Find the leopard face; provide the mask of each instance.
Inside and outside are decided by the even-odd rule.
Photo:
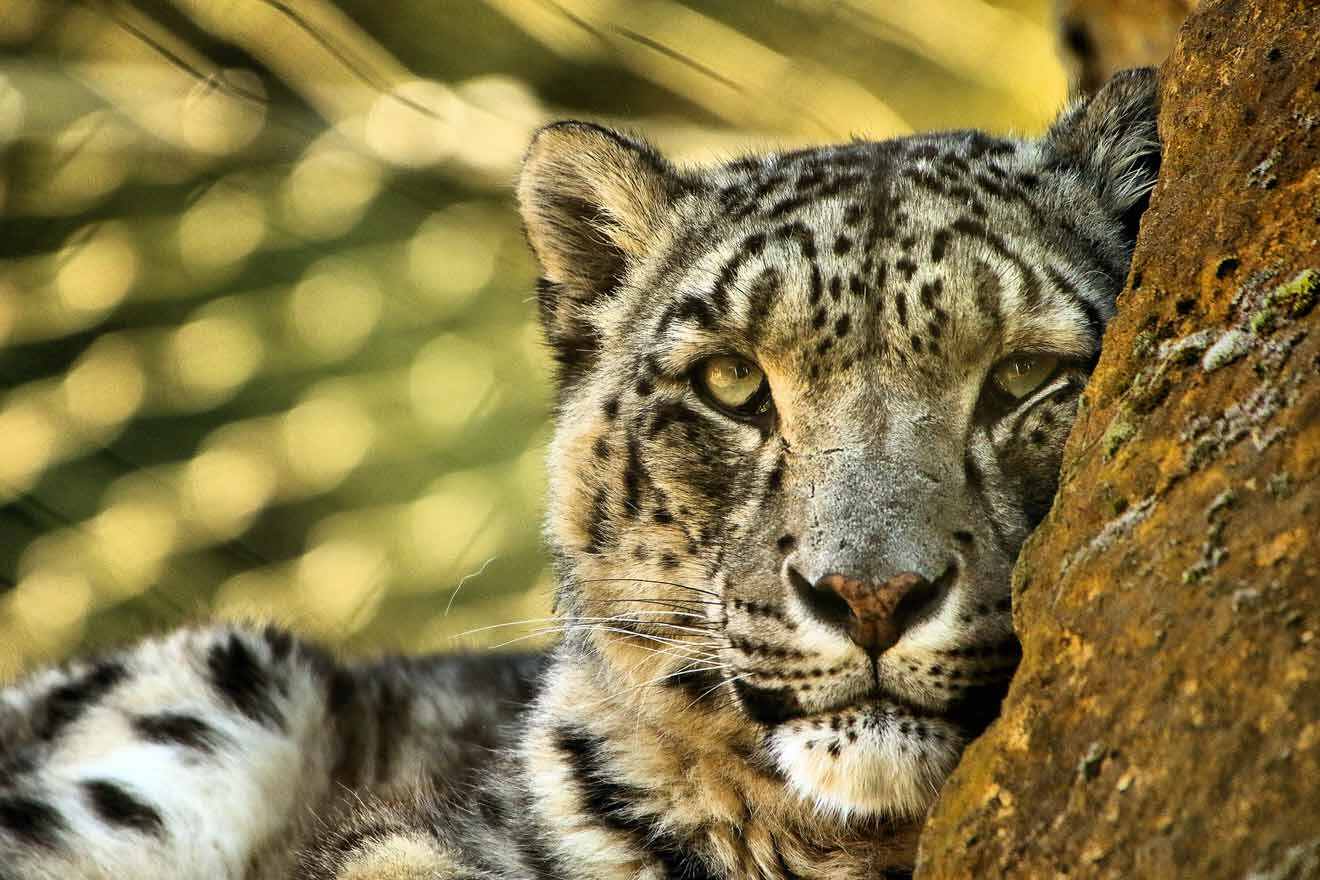
[[[796,796],[840,816],[912,817],[925,810],[963,748],[994,716],[1019,655],[1011,620],[1010,572],[1023,542],[1050,507],[1067,434],[1129,263],[1136,218],[1157,169],[1153,75],[1145,70],[1118,78],[1100,96],[1067,112],[1044,138],[1024,142],[959,131],[754,157],[707,169],[678,170],[644,144],[592,124],[564,123],[542,130],[531,149],[518,193],[530,239],[545,272],[539,307],[560,368],[557,429],[550,453],[549,538],[560,568],[559,610],[573,637],[633,687],[678,689],[686,707],[746,733],[752,757],[777,773]]]

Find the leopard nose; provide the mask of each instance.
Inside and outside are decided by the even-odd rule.
[[[794,568],[790,567],[789,574],[804,605],[813,616],[840,629],[855,643],[871,656],[878,656],[896,644],[904,632],[925,607],[936,598],[937,586],[921,575],[911,571],[899,573],[879,584],[838,573],[825,574],[812,585]]]

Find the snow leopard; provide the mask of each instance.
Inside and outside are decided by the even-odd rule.
[[[1066,438],[1130,263],[1139,220],[1159,171],[1156,74],[1149,69],[1121,73],[1093,98],[1072,103],[1040,138],[1009,138],[966,130],[753,155],[705,167],[679,167],[638,138],[584,121],[551,124],[534,135],[515,194],[542,276],[536,302],[558,375],[545,533],[556,564],[558,642],[542,652],[344,659],[279,628],[218,623],[184,629],[106,654],[36,671],[0,693],[0,878],[217,878],[327,880],[628,878],[810,880],[911,876],[921,822],[966,744],[993,721],[1020,655],[1012,624],[1011,571],[1020,547],[1051,506]]]

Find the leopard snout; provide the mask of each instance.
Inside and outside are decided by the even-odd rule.
[[[942,588],[956,577],[957,565],[954,561],[933,581],[916,572],[904,571],[878,582],[835,572],[825,574],[812,582],[789,560],[784,567],[784,577],[808,614],[817,620],[840,631],[870,656],[877,657],[894,646],[914,623],[925,618],[944,592]]]

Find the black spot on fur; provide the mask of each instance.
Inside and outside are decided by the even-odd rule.
[[[629,838],[636,847],[659,863],[665,877],[675,880],[716,880],[716,876],[706,865],[691,845],[656,823],[655,817],[641,809],[647,795],[634,787],[617,781],[618,773],[607,766],[606,743],[601,739],[577,728],[563,727],[556,735],[556,747],[563,756],[580,795],[584,812],[598,823]]]
[[[282,729],[284,720],[274,701],[272,690],[275,685],[270,676],[270,670],[265,667],[241,637],[231,632],[227,639],[212,646],[207,656],[207,666],[211,686],[222,700],[249,718],[264,725]]]
[[[412,696],[406,687],[388,679],[381,679],[374,695],[375,703],[371,711],[371,720],[376,728],[375,735],[374,773],[376,781],[384,783],[391,781],[400,745],[412,734],[413,704]]]
[[[53,807],[37,799],[20,795],[0,796],[0,829],[25,845],[54,848],[58,834],[65,826],[63,819]]]
[[[630,518],[635,518],[640,514],[641,506],[641,485],[646,476],[646,472],[641,460],[640,447],[636,439],[632,437],[627,446],[627,460],[623,475],[625,491],[624,508],[624,515]]]
[[[165,831],[162,816],[155,808],[139,799],[119,784],[108,780],[90,780],[81,784],[91,810],[103,821],[113,826],[132,829],[141,833],[159,837],[164,836]]]
[[[801,706],[790,687],[764,688],[751,684],[743,679],[734,679],[733,685],[745,713],[755,722],[768,726],[778,725],[800,713]]]
[[[599,488],[595,494],[586,529],[588,539],[585,551],[590,554],[597,554],[606,548],[608,534],[605,525],[608,515],[608,492],[603,488]]]
[[[205,753],[211,753],[219,740],[218,732],[208,724],[194,716],[182,713],[164,712],[155,714],[133,717],[131,724],[136,733],[146,741],[167,745],[175,745]]]
[[[922,284],[919,291],[920,300],[923,306],[928,309],[933,309],[936,299],[941,295],[943,287],[941,279],[936,280]]]
[[[659,406],[655,412],[649,430],[652,437],[656,436],[671,424],[692,425],[699,423],[700,417],[687,406],[680,402],[670,401]]]
[[[34,725],[36,736],[46,742],[56,739],[65,728],[77,721],[86,710],[106,695],[127,677],[127,671],[123,665],[114,661],[102,661],[86,673],[53,689],[46,697],[39,710],[39,721]]]
[[[712,670],[706,669],[688,669],[672,675],[664,679],[664,685],[682,690],[691,696],[694,701],[705,701],[713,697],[723,684],[723,680],[719,674]]]
[[[776,546],[780,553],[790,553],[796,546],[796,537],[790,534],[784,534],[776,541]]]
[[[838,318],[834,325],[834,330],[835,334],[838,338],[842,338],[847,335],[850,329],[851,317],[846,313]]]
[[[822,297],[822,277],[819,269],[814,263],[811,267],[810,286],[810,302],[814,305],[819,302]]]
[[[968,456],[964,461],[964,466],[965,478],[968,486],[975,492],[980,492],[984,487],[984,477],[979,467],[975,461]]]
[[[709,302],[699,296],[693,295],[685,298],[667,309],[659,324],[662,332],[668,328],[672,323],[680,321],[684,322],[691,321],[704,328],[714,327],[715,321],[715,315]]]

